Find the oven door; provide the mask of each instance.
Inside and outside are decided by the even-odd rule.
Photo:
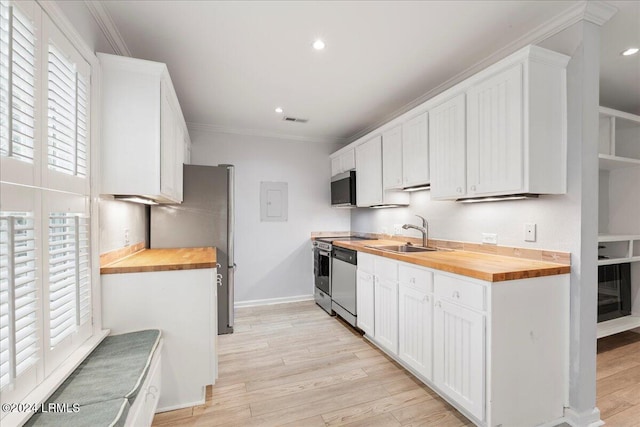
[[[331,295],[331,253],[327,251],[318,248],[314,248],[314,266],[315,286],[329,296]]]

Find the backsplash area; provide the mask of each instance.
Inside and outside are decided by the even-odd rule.
[[[145,205],[127,202],[113,200],[105,197],[100,199],[99,207],[100,223],[100,254],[102,254],[141,243],[146,243],[146,236],[147,222]]]
[[[415,215],[425,216],[429,224],[429,239],[477,243],[482,243],[482,233],[497,233],[497,245],[528,249],[534,249],[569,252],[573,249],[572,241],[580,232],[579,209],[568,196],[541,196],[537,199],[464,204],[447,201],[431,201],[429,191],[412,192],[410,206],[405,208],[372,209],[364,208],[353,209],[351,215],[351,231],[355,233],[373,233],[420,237],[420,232],[400,229],[401,225],[407,223],[419,225],[420,221]],[[533,223],[537,225],[536,242],[524,242],[524,223]]]

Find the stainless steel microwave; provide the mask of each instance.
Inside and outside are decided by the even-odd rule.
[[[331,205],[334,207],[356,207],[356,171],[349,171],[332,177],[331,182]]]

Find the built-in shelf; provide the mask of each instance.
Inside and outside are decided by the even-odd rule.
[[[624,263],[629,262],[640,262],[640,251],[637,246],[640,246],[640,235],[630,234],[598,234],[598,243],[613,243],[619,246],[616,248],[610,249],[605,254],[611,258],[607,259],[598,259],[598,265],[607,265]]]
[[[618,333],[626,331],[631,329],[640,328],[640,315],[630,315],[598,323],[597,326],[597,338],[601,338]]]
[[[598,245],[605,248],[599,248],[598,254],[607,258],[598,260],[599,272],[607,272],[602,266],[630,263],[631,294],[636,295],[640,290],[640,234],[630,234],[640,232],[640,224],[638,220],[640,213],[640,196],[637,190],[640,185],[640,116],[600,106],[599,114],[599,226],[601,231],[617,230],[628,231],[624,234],[603,233],[598,236]],[[600,338],[640,327],[640,300],[633,298],[630,309],[632,315],[598,323],[597,337]],[[608,296],[607,287],[598,290]]]
[[[636,159],[623,157],[615,156],[604,154],[599,154],[599,170],[612,170],[631,167],[640,167],[640,160]]]

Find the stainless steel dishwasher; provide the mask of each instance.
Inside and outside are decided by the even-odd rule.
[[[336,314],[355,327],[357,315],[356,308],[356,300],[357,252],[334,245],[332,249],[332,272],[331,276],[332,294],[332,309]]]

